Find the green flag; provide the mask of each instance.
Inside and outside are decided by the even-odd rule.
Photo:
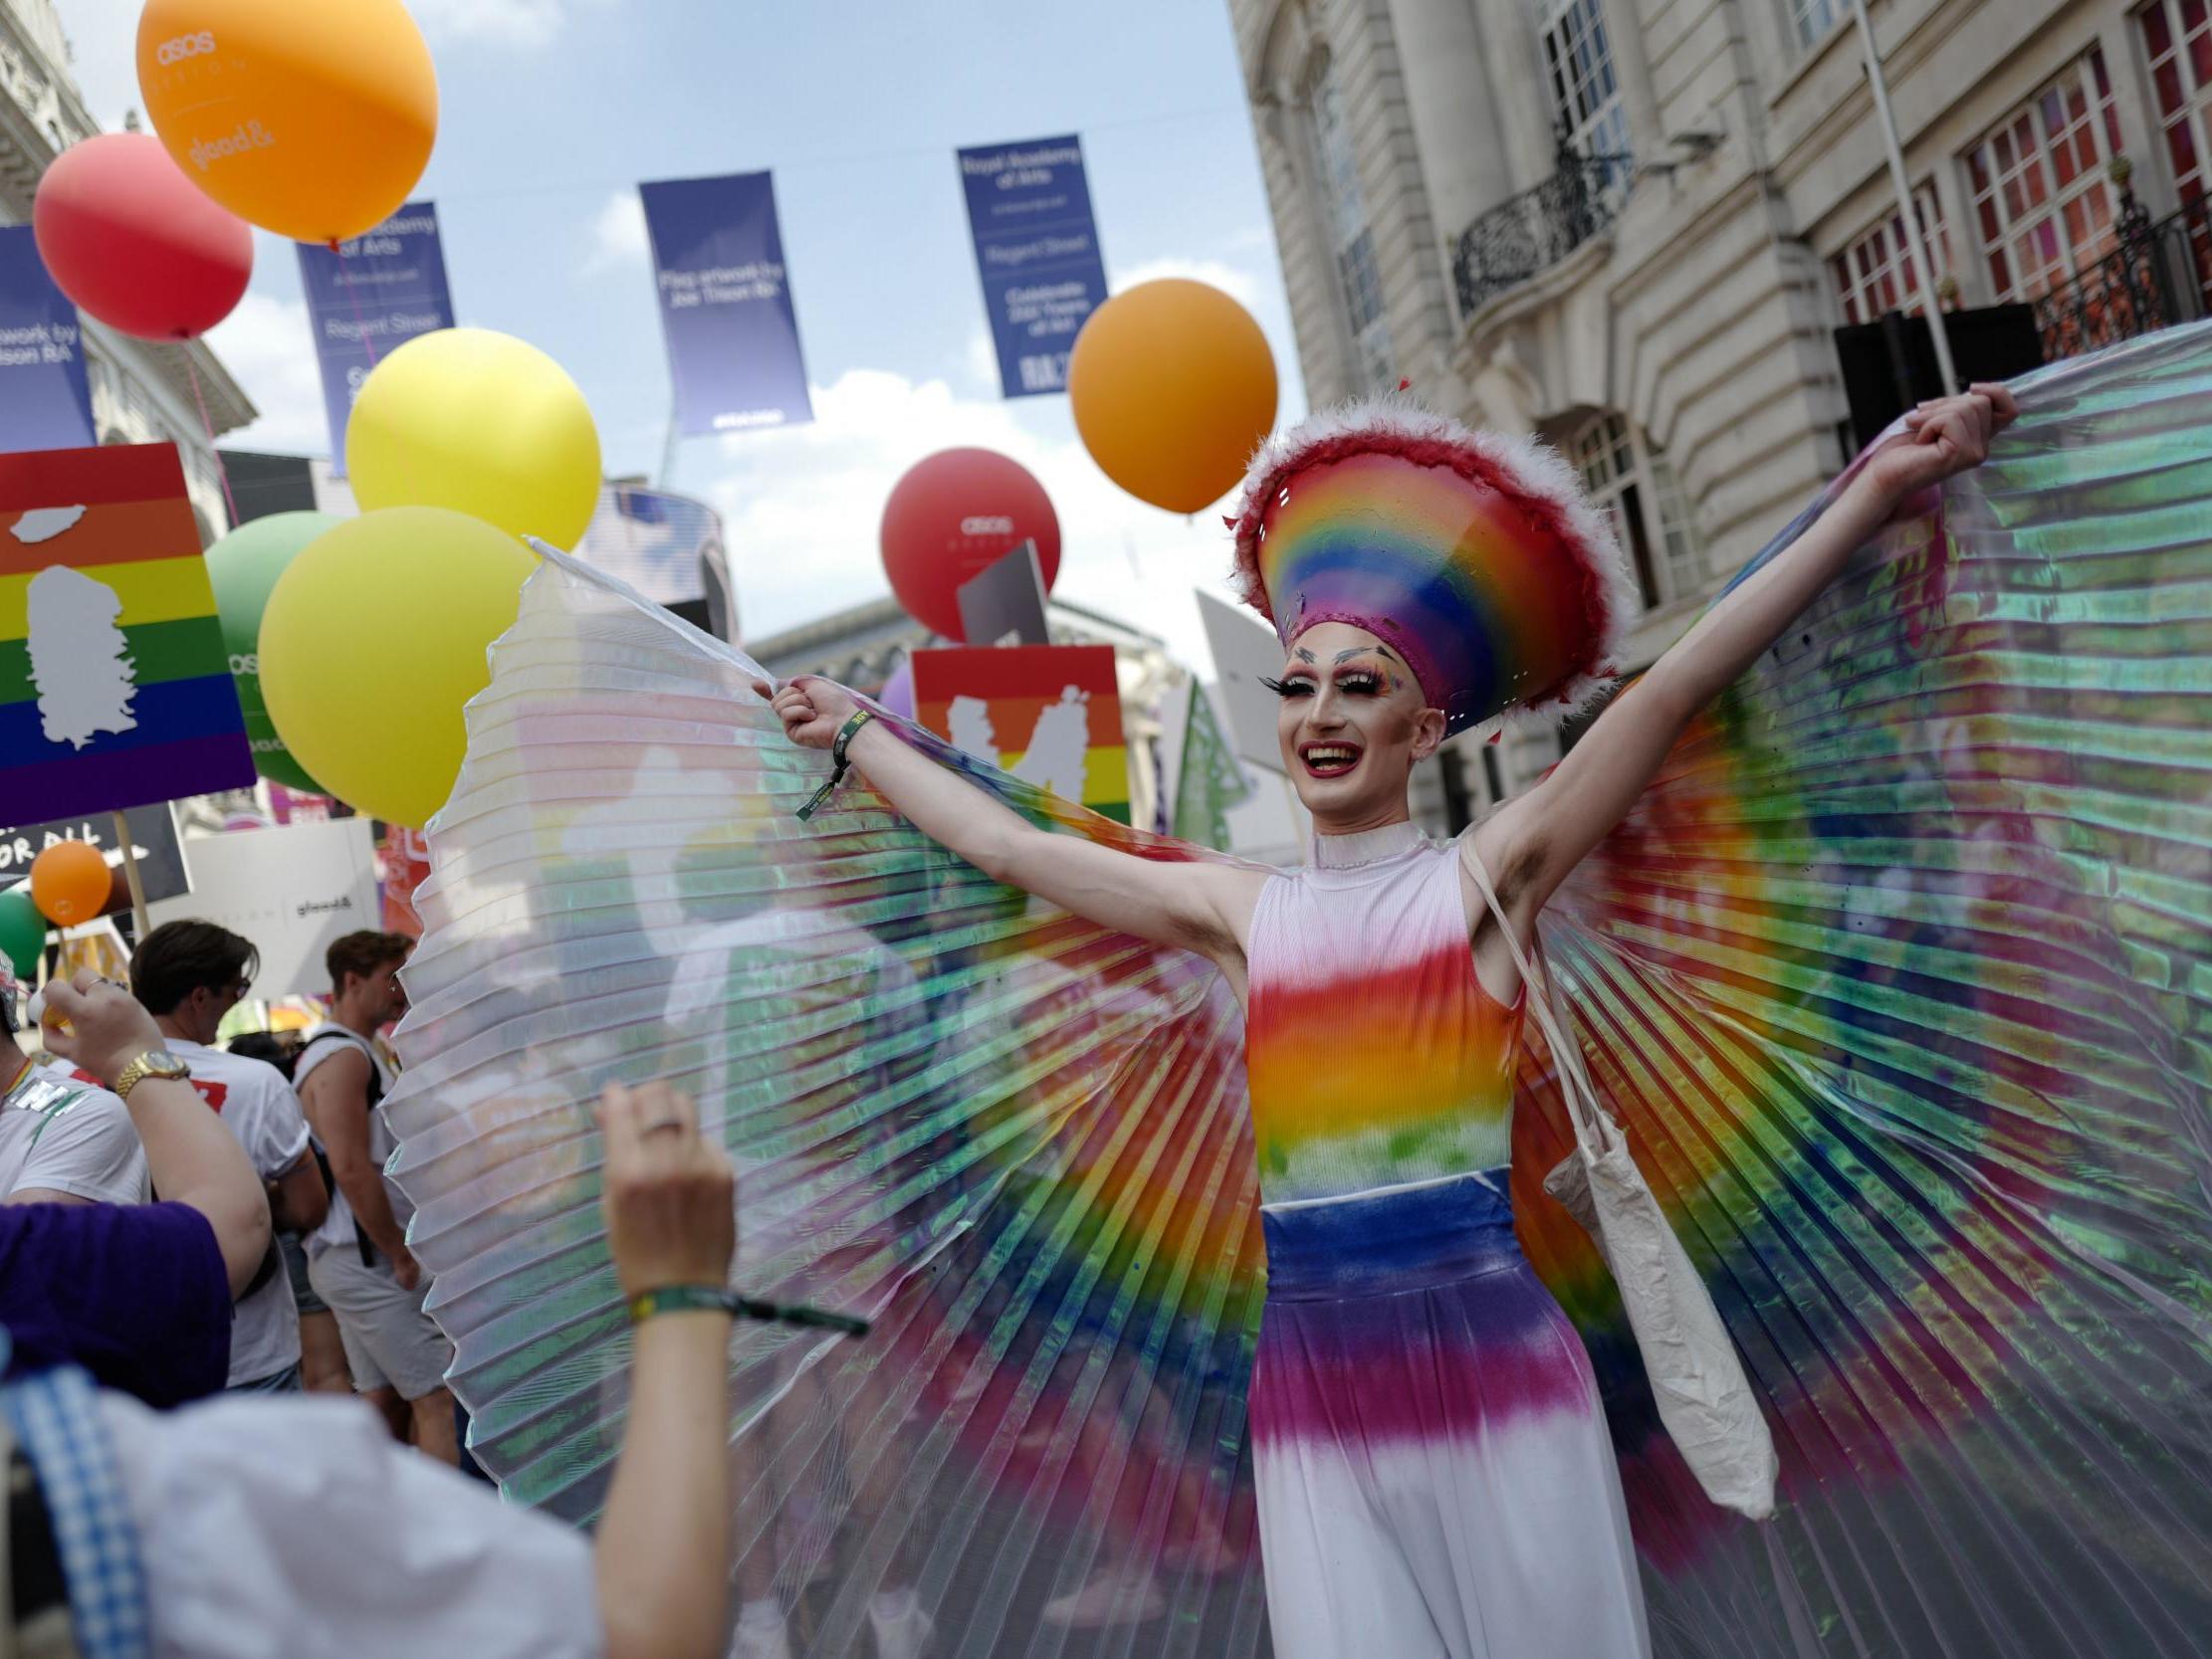
[[[1229,840],[1226,810],[1250,799],[1254,788],[1235,758],[1216,719],[1211,696],[1204,685],[1194,682],[1190,689],[1186,732],[1181,754],[1172,832],[1179,838],[1225,851]]]

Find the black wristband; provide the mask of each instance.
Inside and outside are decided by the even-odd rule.
[[[874,711],[861,707],[839,728],[832,745],[833,766],[830,776],[797,810],[796,815],[801,821],[808,820],[825,799],[835,790],[849,768],[848,745],[859,729],[876,718]]]

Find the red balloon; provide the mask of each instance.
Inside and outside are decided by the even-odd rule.
[[[34,237],[43,262],[61,290],[86,312],[126,334],[149,339],[194,338],[229,314],[244,294],[251,274],[253,251],[251,228],[195,187],[153,134],[120,132],[95,136],[69,148],[48,167],[36,190],[33,214]]]
[[[1060,558],[1060,530],[1045,490],[1027,470],[1005,456],[982,448],[957,448],[937,453],[914,465],[895,486],[885,504],[880,538],[885,568],[894,593],[912,616],[936,633],[954,641],[964,641],[957,588],[1026,539],[1034,539],[1043,584],[1048,593],[1056,577]]]

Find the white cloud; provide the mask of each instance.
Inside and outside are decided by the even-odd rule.
[[[1248,311],[1256,312],[1260,306],[1261,284],[1258,275],[1220,261],[1162,258],[1142,263],[1122,274],[1113,287],[1117,294],[1143,283],[1166,278],[1183,278],[1201,282],[1225,292]]]
[[[585,275],[622,267],[644,266],[649,256],[648,231],[641,198],[635,188],[620,188],[609,195],[593,218],[590,231],[591,248],[582,267]]]
[[[249,292],[229,317],[208,332],[207,342],[261,412],[251,425],[223,436],[224,446],[282,453],[328,454],[330,443],[313,332],[305,303]]]
[[[431,39],[473,40],[522,49],[540,49],[549,45],[564,31],[568,21],[567,0],[412,0],[411,12]]]
[[[1217,509],[1186,518],[1138,503],[1104,477],[1075,438],[1042,435],[1014,405],[963,398],[942,378],[916,382],[885,371],[853,370],[813,393],[814,424],[729,436],[694,456],[678,483],[708,497],[723,512],[742,619],[748,636],[761,637],[886,593],[878,540],[881,506],[902,472],[926,455],[951,446],[978,445],[1008,455],[1036,474],[1053,503],[1062,533],[1062,565],[1055,592],[1158,634],[1184,662],[1205,669],[1210,662],[1191,589],[1202,585],[1224,594],[1230,547]],[[703,487],[696,483],[711,452],[719,476]]]
[[[57,10],[70,48],[70,72],[95,119],[104,129],[118,130],[127,109],[143,107],[136,80],[135,55],[136,28],[143,0],[60,0]]]
[[[989,327],[980,323],[973,328],[968,338],[962,364],[965,378],[978,394],[989,395],[1000,391],[1001,383],[995,345]]]

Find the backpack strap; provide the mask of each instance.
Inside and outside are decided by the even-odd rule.
[[[303,1058],[320,1043],[332,1042],[359,1052],[369,1061],[370,1069],[366,1092],[368,1109],[372,1112],[379,1108],[384,1092],[382,1074],[373,1051],[357,1035],[339,1030],[326,1030],[309,1039],[302,1047],[299,1058]],[[297,1073],[297,1058],[294,1067]]]
[[[367,1110],[371,1113],[378,1111],[383,1095],[382,1075],[373,1052],[356,1034],[332,1029],[321,1032],[303,1044],[299,1058],[304,1059],[308,1051],[325,1042],[333,1042],[361,1053],[370,1065],[366,1091]],[[321,1170],[328,1191],[335,1193],[337,1188],[327,1152],[317,1140],[311,1139],[311,1150]],[[355,1216],[354,1223],[356,1245],[362,1266],[373,1266],[377,1252]]]

